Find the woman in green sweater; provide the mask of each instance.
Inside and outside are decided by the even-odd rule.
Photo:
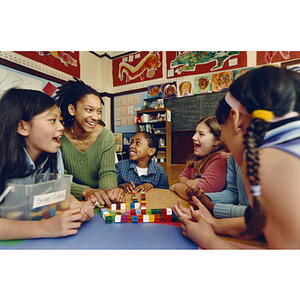
[[[123,190],[117,187],[117,173],[115,167],[115,144],[113,132],[101,125],[102,109],[103,100],[98,92],[78,79],[74,79],[77,81],[69,81],[59,87],[56,94],[60,107],[65,128],[61,140],[61,150],[64,164],[65,172],[73,175],[73,182],[71,188],[71,193],[79,200],[86,200],[96,198],[99,204],[111,206],[111,202],[125,202],[125,194]]]

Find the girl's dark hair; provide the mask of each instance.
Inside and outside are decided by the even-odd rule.
[[[292,111],[300,112],[300,75],[296,72],[285,69],[272,66],[266,66],[251,70],[246,73],[233,82],[229,89],[231,94],[243,105],[251,115],[253,111],[261,109],[273,112],[275,116],[280,117]],[[246,149],[245,153],[247,164],[247,176],[252,187],[260,184],[260,180],[258,175],[259,167],[259,147],[263,144],[265,135],[268,129],[268,123],[261,119],[256,118],[251,120],[247,132],[244,136]],[[248,230],[246,234],[257,236],[261,233],[265,223],[266,213],[261,196],[253,196],[253,209],[249,205],[245,213],[245,219]],[[228,117],[231,109],[223,97],[216,110],[216,115],[219,123],[223,124]]]
[[[56,105],[56,103],[54,99],[42,92],[38,91],[13,88],[4,93],[0,101],[0,139],[1,143],[0,152],[0,193],[1,195],[5,187],[6,180],[12,178],[21,178],[30,175],[30,173],[26,173],[26,156],[23,148],[26,148],[26,143],[23,137],[17,131],[18,125],[20,120],[29,121],[35,116]],[[57,174],[57,153],[43,153],[35,163],[37,171],[41,173],[50,168],[51,172]],[[48,156],[48,160],[43,169],[40,169],[41,164],[45,161]]]
[[[74,121],[74,117],[69,114],[68,107],[70,103],[76,108],[76,103],[82,99],[85,95],[92,94],[100,98],[102,104],[104,105],[104,103],[99,92],[87,85],[82,81],[74,77],[75,81],[70,80],[66,84],[62,84],[56,91],[56,97],[58,101],[62,115],[63,121],[64,126],[69,130],[72,126]]]
[[[142,133],[147,141],[148,141],[148,144],[150,148],[155,148],[156,150],[154,154],[153,153],[152,157],[156,155],[157,155],[157,153],[159,149],[159,142],[156,136],[153,134],[149,132],[148,132],[143,131],[138,133]]]
[[[195,166],[198,173],[201,174],[202,169],[203,169],[208,161],[216,152],[221,152],[224,148],[224,144],[221,140],[221,142],[218,146],[213,148],[210,153],[203,157],[198,156],[193,153],[189,155],[186,162],[186,166],[190,168],[194,167],[194,162],[197,161],[196,166]],[[220,139],[221,137],[221,133],[220,126],[215,116],[207,116],[203,118],[196,124],[204,123],[206,124],[210,131],[215,137],[216,139]]]

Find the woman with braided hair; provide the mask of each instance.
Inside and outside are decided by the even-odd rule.
[[[61,139],[61,150],[66,173],[73,175],[73,182],[71,186],[71,193],[79,200],[94,200],[98,204],[111,206],[111,202],[125,202],[125,194],[123,190],[117,187],[117,174],[115,166],[115,146],[114,135],[110,130],[103,126],[104,122],[101,122],[103,101],[100,94],[94,89],[86,84],[82,81],[75,78],[60,86],[57,91],[56,96],[60,105],[64,128],[63,135]]]
[[[250,204],[246,210],[244,217],[227,219],[215,219],[194,195],[193,200],[198,210],[183,208],[180,202],[172,207],[182,223],[183,234],[191,239],[203,248],[234,248],[234,245],[220,238],[215,234],[230,235],[236,237],[253,238],[263,234],[269,248],[285,249],[292,248],[300,248],[300,107],[300,75],[292,71],[271,66],[265,66],[248,72],[234,81],[225,97],[220,101],[216,111],[217,120],[221,125],[221,137],[228,147],[237,163],[242,169],[243,178]]]

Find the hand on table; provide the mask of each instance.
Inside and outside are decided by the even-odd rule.
[[[97,206],[102,205],[110,207],[111,206],[111,202],[108,196],[104,190],[98,189],[87,188],[83,191],[82,195],[85,199],[86,201],[91,200]]]
[[[213,228],[215,224],[215,220],[207,209],[201,203],[197,198],[193,196],[192,199],[195,206],[199,209],[195,211],[192,206],[188,209],[183,207],[180,200],[178,200],[178,205],[170,205],[173,211],[179,219],[181,221],[182,233],[193,241],[198,245],[204,248],[210,248],[210,247],[216,239],[220,239],[216,235]]]
[[[211,214],[213,214],[214,205],[211,201],[210,198],[205,195],[204,196],[204,191],[199,187],[194,184],[191,184],[187,183],[188,188],[186,189],[186,193],[188,197],[189,204],[195,207],[192,197],[194,196],[208,209]]]
[[[131,183],[125,183],[121,185],[121,187],[125,192],[129,194],[131,193],[146,192],[155,187],[150,183],[144,183],[136,187],[135,186],[134,182],[129,182]]]
[[[135,191],[138,192],[144,192],[144,193],[148,191],[153,188],[155,187],[150,183],[144,183],[142,184],[137,187],[136,187]]]
[[[120,186],[125,192],[125,193],[132,194],[130,193],[135,193],[135,186],[134,182],[129,182],[131,183],[125,183]]]
[[[82,223],[82,219],[81,208],[77,208],[71,209],[64,211],[63,212],[52,217],[41,223],[44,228],[45,228],[44,233],[45,237],[51,238],[58,237],[73,235],[77,233],[78,232],[78,228],[80,227]]]
[[[80,221],[84,222],[89,220],[94,216],[94,212],[95,202],[91,199],[87,201],[82,205],[81,210],[82,220]]]
[[[121,203],[125,202],[126,198],[124,190],[122,188],[118,188],[116,187],[117,188],[107,189],[105,191],[106,193],[111,202],[116,203]]]

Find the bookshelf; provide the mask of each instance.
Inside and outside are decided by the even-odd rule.
[[[157,158],[157,162],[164,166],[171,166],[171,110],[167,108],[159,108],[157,109],[148,109],[137,111],[137,132],[146,131],[155,134],[159,141],[159,150],[156,156]]]

